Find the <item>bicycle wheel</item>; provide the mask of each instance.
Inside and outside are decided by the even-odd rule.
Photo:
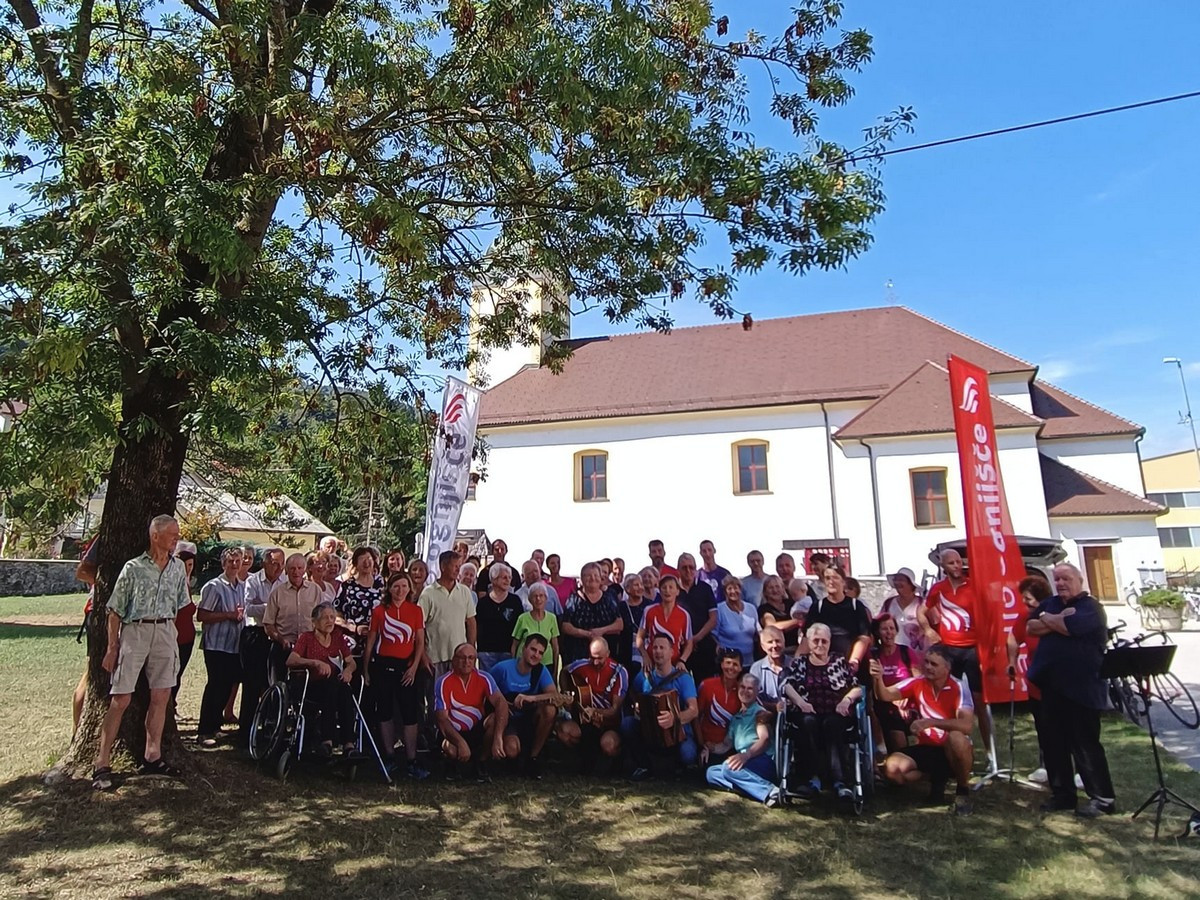
[[[1131,679],[1121,678],[1119,690],[1121,694],[1122,710],[1127,718],[1131,723],[1140,727],[1144,723],[1146,716],[1146,708],[1145,703],[1136,685]]]
[[[1152,677],[1151,685],[1154,694],[1180,723],[1190,729],[1200,728],[1200,712],[1195,701],[1188,690],[1177,677],[1170,673]]]

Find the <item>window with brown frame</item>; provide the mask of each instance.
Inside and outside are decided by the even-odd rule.
[[[768,464],[768,453],[769,445],[766,441],[752,440],[738,442],[733,445],[734,487],[734,495],[761,493],[769,493]]]
[[[950,508],[947,490],[947,471],[944,467],[934,469],[918,469],[910,470],[910,478],[913,501],[914,523],[916,527],[938,527],[951,525]]]
[[[575,467],[575,500],[587,502],[607,500],[607,462],[608,454],[602,451],[590,450],[577,453]]]

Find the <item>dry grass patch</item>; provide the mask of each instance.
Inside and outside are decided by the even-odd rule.
[[[69,739],[69,695],[83,663],[72,625],[4,625],[30,613],[29,601],[0,600],[0,682],[14,687],[0,730],[0,897],[255,896],[430,897],[492,896],[546,898],[777,897],[890,898],[909,897],[1200,897],[1200,842],[1150,841],[1150,823],[1123,815],[1088,824],[1063,816],[1042,819],[1035,807],[1045,795],[999,784],[977,794],[977,815],[957,820],[940,810],[918,808],[919,792],[885,792],[862,819],[821,805],[776,811],[687,783],[629,784],[620,780],[574,777],[561,765],[537,784],[501,776],[492,785],[432,782],[389,789],[365,776],[354,784],[322,772],[299,770],[286,785],[260,773],[229,748],[200,756],[200,776],[185,783],[129,777],[115,794],[97,796],[82,782],[47,790],[36,776]],[[1153,788],[1149,748],[1145,736],[1114,719],[1105,723],[1105,736],[1124,811]],[[203,683],[203,662],[197,658],[185,679],[181,707],[194,713]],[[1200,799],[1200,775],[1173,765],[1170,782],[1183,795]],[[1035,756],[1028,730],[1022,727],[1017,759],[1030,768]],[[62,615],[78,614],[78,600],[57,600]],[[1168,835],[1182,828],[1177,817],[1164,829]],[[36,615],[60,614],[45,606]]]

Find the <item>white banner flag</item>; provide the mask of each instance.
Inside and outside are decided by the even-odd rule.
[[[442,552],[452,549],[469,484],[471,459],[475,438],[481,391],[455,378],[448,378],[445,388],[441,413],[434,438],[427,493],[424,558],[429,568],[429,581],[436,580],[440,574],[438,558]]]

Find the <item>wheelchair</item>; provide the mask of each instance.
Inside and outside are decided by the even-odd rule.
[[[845,733],[850,758],[848,770],[844,774],[846,785],[852,792],[852,805],[855,815],[861,815],[875,790],[874,739],[868,711],[868,703],[872,701],[868,690],[855,704],[852,723]],[[800,726],[796,718],[798,710],[787,707],[776,716],[774,743],[777,777],[781,801],[788,804],[801,797],[803,788],[807,783],[795,769],[795,757],[799,739]]]
[[[383,760],[362,710],[363,681],[357,677],[350,686],[355,718],[355,751],[347,756],[331,759],[319,757],[315,751],[316,737],[309,734],[309,718],[318,714],[308,695],[312,676],[308,669],[291,674],[290,678],[275,678],[260,700],[250,727],[249,748],[250,758],[260,765],[269,766],[280,780],[286,780],[296,763],[312,758],[320,759],[324,762],[343,763],[348,780],[356,778],[359,763],[370,758],[364,754],[364,746],[368,744],[381,773],[388,784],[394,783],[391,774]]]

